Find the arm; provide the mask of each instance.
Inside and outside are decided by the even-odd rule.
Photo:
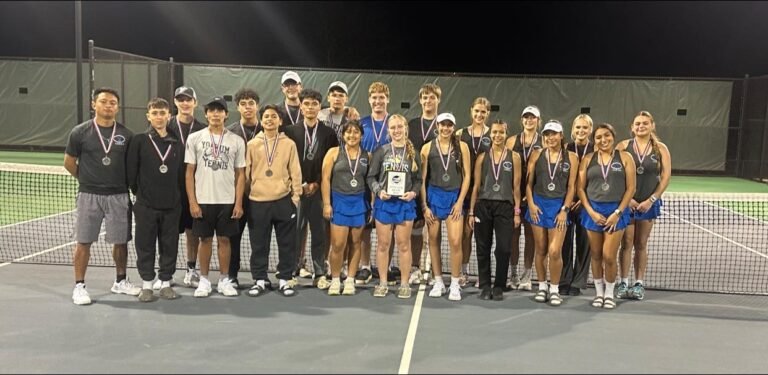
[[[64,156],[64,166],[65,168],[73,177],[78,178],[78,173],[79,173],[77,161],[77,157],[65,153]]]
[[[420,195],[421,202],[419,203],[422,205],[424,217],[427,224],[432,225],[435,219],[434,215],[429,208],[427,200],[426,182],[422,184],[420,190],[421,194]],[[431,149],[432,142],[430,141],[423,146],[420,153],[421,157],[421,162],[422,166],[421,170],[422,180],[426,181],[427,177],[428,167],[428,155]]]
[[[470,229],[474,230],[475,218],[474,212],[476,205],[480,187],[482,180],[482,167],[486,153],[483,152],[478,155],[474,167],[474,182],[473,189],[471,193],[470,203],[470,207],[467,215],[468,219],[468,224]],[[463,146],[466,144],[462,142]]]
[[[579,171],[577,179],[577,194],[579,198],[584,210],[592,217],[595,222],[599,224],[596,214],[591,205],[586,194],[587,176],[587,166],[589,165],[594,153],[590,153],[585,156],[582,160],[579,165]]]
[[[302,192],[302,178],[301,167],[299,162],[298,155],[295,143],[291,142],[291,148],[288,165],[289,173],[291,177],[292,194],[291,198],[294,204],[298,207],[300,200]]]
[[[378,180],[382,162],[383,156],[385,152],[382,148],[381,151],[378,150],[374,152],[370,162],[367,176],[366,180],[369,187],[374,197],[378,197],[383,200],[389,199],[389,195],[386,194]]]
[[[660,162],[661,164],[660,180],[651,196],[643,202],[638,205],[637,210],[641,212],[647,212],[656,200],[660,199],[662,195],[665,191],[669,184],[671,179],[671,155],[666,145],[660,142],[658,145],[661,158]]]
[[[513,135],[506,140],[505,147],[511,152],[513,151],[514,143],[515,145],[517,135]]]
[[[126,170],[128,186],[133,194],[136,195],[138,188],[138,175],[140,167],[140,160],[139,156],[140,152],[140,146],[139,146],[141,134],[131,141],[128,146],[126,160]]]
[[[193,218],[202,218],[202,212],[200,207],[196,199],[195,179],[194,178],[196,168],[196,164],[191,164],[187,163],[186,174],[186,187],[189,203],[190,209],[190,213]]]
[[[328,151],[323,161],[322,170],[321,191],[323,203],[323,215],[326,219],[330,220],[332,216],[331,195],[331,178],[333,166],[336,161],[339,150],[339,147],[334,147]],[[362,155],[358,155],[359,159]]]
[[[568,215],[570,211],[575,191],[574,185],[576,181],[578,161],[578,157],[575,153],[566,151],[567,153],[568,160],[571,165],[569,172],[569,176],[568,180],[566,193],[563,204],[555,219],[557,228],[563,232],[566,228]]]
[[[75,130],[79,128],[74,128],[70,133],[67,145],[64,156],[64,167],[73,177],[78,178],[79,174],[79,167],[77,161],[81,152],[80,147],[79,133]]]
[[[463,204],[467,194],[471,180],[471,162],[469,148],[465,142],[459,142],[461,149],[462,164],[465,168],[462,168],[462,183],[460,193],[456,203],[453,206],[450,214],[454,220],[461,220]]]
[[[514,214],[514,225],[517,229],[521,223],[520,213],[521,195],[521,189],[520,184],[522,179],[521,175],[522,161],[519,153],[510,150],[508,152],[512,152],[513,168],[513,182]]]
[[[525,188],[526,192],[526,197],[528,204],[528,211],[534,224],[539,222],[538,216],[541,212],[541,210],[535,203],[533,199],[533,187],[535,176],[535,165],[539,158],[542,151],[547,149],[537,149],[532,151],[534,152],[530,155],[528,162],[527,179],[527,183]]]
[[[419,154],[414,153],[414,159],[411,163],[411,178],[412,186],[411,191],[405,193],[400,199],[408,201],[415,199],[418,193],[416,193],[422,189],[423,183],[422,175],[420,169],[421,158],[420,158]]]
[[[235,202],[231,218],[238,219],[242,217],[244,213],[243,206],[243,198],[245,187],[245,180],[244,173],[245,167],[235,168]]]

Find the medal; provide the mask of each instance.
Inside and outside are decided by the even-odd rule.
[[[494,160],[494,153],[492,149],[490,153],[491,159],[491,165],[494,179],[495,183],[492,187],[493,191],[496,192],[500,191],[501,185],[500,187],[499,181],[501,166],[507,154],[507,149],[504,147],[500,156],[498,163]]]
[[[273,163],[276,152],[276,147],[279,140],[279,134],[276,135],[271,152],[270,153],[267,137],[264,133],[264,148],[266,156],[268,166],[267,167],[266,176],[270,178],[273,174],[271,168],[272,163]]]
[[[386,123],[389,116],[388,113],[383,120],[381,130],[377,133],[375,127],[376,123],[376,119],[375,121],[371,115],[372,127],[372,128],[374,135],[374,136],[376,143],[372,151],[379,147],[380,141],[382,137],[386,127]]]
[[[358,182],[355,177],[358,169],[359,163],[361,158],[360,149],[361,148],[357,147],[358,151],[358,152],[355,164],[353,168],[347,147],[345,144],[344,149],[344,151],[350,170],[352,177],[351,181],[350,179],[350,184],[353,188],[357,187],[358,183]]]
[[[219,163],[215,162],[214,161],[211,165],[211,169],[215,171],[219,169]]]
[[[639,162],[637,163],[638,167],[636,169],[636,174],[641,175],[644,173],[644,169],[642,165],[644,160],[648,153],[650,146],[651,142],[649,141],[641,154],[639,150],[636,137],[633,141],[633,148]]]
[[[315,156],[315,148],[317,139],[316,135],[317,129],[319,124],[315,124],[310,135],[310,133],[305,120],[304,125],[305,131],[305,135],[304,156],[305,160],[313,160]]]
[[[240,122],[238,123],[240,127],[244,138],[246,142],[246,144],[255,136],[256,132],[256,127],[258,127],[258,121],[257,123],[254,127],[254,130],[249,137],[245,129],[245,128],[242,123],[243,122]]]
[[[612,151],[612,152],[608,161],[604,166],[602,163],[602,158],[600,152],[598,151],[596,156],[598,157],[598,164],[600,165],[601,171],[604,181],[601,187],[603,191],[607,191],[611,188],[608,182],[608,175],[610,171],[610,165],[613,159],[614,154],[616,150]]]
[[[445,160],[443,160],[441,147],[439,137],[437,140],[437,150],[444,172],[442,179],[444,182],[448,182],[450,179],[448,172],[448,167],[450,163],[450,158],[453,144],[449,142],[448,152]]]
[[[549,191],[554,191],[556,186],[555,187],[554,179],[557,172],[557,169],[562,157],[562,148],[558,151],[558,155],[553,169],[551,166],[550,151],[546,150],[547,163],[548,171],[550,182],[547,186]]]
[[[221,148],[221,146],[223,143],[223,137],[226,130],[222,128],[222,132],[219,138],[219,142],[217,145],[214,139],[213,132],[212,134],[209,130],[209,135],[211,142],[211,154],[214,160],[218,160]]]
[[[109,144],[106,146],[99,130],[95,120],[92,120],[96,134],[98,137],[105,153],[105,157],[101,159],[103,165],[107,166],[111,164],[111,160],[108,155],[111,148],[113,144],[114,138],[116,131],[116,123],[117,122],[113,121],[112,129],[112,133],[109,140]]]
[[[165,161],[171,151],[172,145],[169,144],[164,155],[162,154],[161,153],[157,145],[153,139],[151,135],[148,134],[148,136],[155,149],[157,154],[159,157],[161,161],[161,167],[160,165],[159,170],[162,174],[167,173],[168,169],[166,165],[165,166]]]

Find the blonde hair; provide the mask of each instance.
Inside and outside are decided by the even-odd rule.
[[[387,98],[388,98],[390,97],[390,93],[389,88],[385,83],[378,81],[372,83],[369,87],[368,92],[369,96],[374,93],[384,93]]]
[[[438,85],[430,83],[423,85],[419,91],[419,99],[420,99],[422,95],[431,93],[434,94],[439,100],[441,97],[441,89]]]
[[[399,114],[392,114],[388,119],[387,126],[388,128],[390,123],[394,120],[402,121],[405,129],[406,151],[406,155],[410,158],[414,166],[413,171],[418,170],[418,167],[415,162],[415,148],[414,146],[408,137],[408,123],[405,117]]]
[[[658,144],[660,143],[660,139],[655,132],[655,126],[650,133],[650,140],[652,151],[656,156],[657,161],[659,169],[661,168],[661,156]],[[642,110],[635,115],[631,124],[630,125],[630,132],[634,139],[635,135],[632,127],[634,123],[634,118],[639,117],[646,117],[650,119],[651,123],[655,125],[655,122],[653,116],[648,111]]]
[[[591,130],[593,128],[594,122],[593,124],[593,119],[587,114],[579,114],[579,115],[575,117],[572,123],[571,139],[575,140],[574,133],[575,129],[575,125],[578,120],[585,120],[588,124]]]
[[[483,97],[479,97],[475,99],[474,99],[471,106],[470,107],[470,112],[475,105],[481,104],[479,105],[484,105],[489,113],[491,109],[491,103],[487,98]]]

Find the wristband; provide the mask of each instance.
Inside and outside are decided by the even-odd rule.
[[[650,199],[651,202],[654,203],[659,199],[654,195],[652,194],[649,199]]]
[[[521,209],[519,208],[515,208],[514,214],[516,215],[514,216],[520,216],[521,212]]]
[[[621,216],[621,210],[617,209],[612,213],[614,213],[618,216]]]
[[[570,208],[568,206],[564,205],[563,205],[560,210],[565,212],[568,213],[570,212]]]

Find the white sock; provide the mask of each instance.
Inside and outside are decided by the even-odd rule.
[[[228,278],[228,274],[220,274],[219,281],[220,282],[224,280],[227,280]]]
[[[467,274],[468,272],[468,263],[463,263],[461,267],[461,271],[463,274]]]
[[[366,269],[370,271],[371,270],[371,266],[369,265],[364,265],[360,267],[362,269]]]
[[[280,279],[279,282],[279,288],[282,288],[288,284],[288,281],[286,280]],[[264,282],[260,280],[262,283]]]
[[[333,277],[332,280],[334,282],[340,283],[341,281],[340,277]]]
[[[171,287],[170,286],[170,282],[169,280],[167,281],[162,281],[161,284],[161,288]]]
[[[451,287],[455,286],[454,285],[458,287],[459,285],[459,277],[453,277],[452,275],[451,280]]]
[[[530,280],[532,272],[532,269],[530,268],[525,268],[522,277],[522,279],[526,280]]]
[[[200,278],[202,280],[210,281],[208,279],[208,275],[202,275],[201,273]]]
[[[549,291],[550,294],[556,293],[559,294],[559,286],[560,285],[552,283],[554,284],[550,284]]]
[[[435,283],[436,284],[445,284],[444,279],[442,275],[437,275],[434,277]]]
[[[543,282],[539,282],[539,291],[547,291],[548,289],[548,283],[545,281],[541,281]]]
[[[605,295],[605,283],[604,279],[600,279],[594,280],[594,283],[597,297],[604,297]]]
[[[642,279],[638,279],[637,281],[636,279],[636,283],[640,283],[638,284],[644,285],[643,282],[643,280]]]
[[[621,282],[622,282],[628,285],[628,278],[621,278]]]
[[[257,279],[256,284],[262,288],[266,287],[265,286],[265,281],[263,280],[258,280]]]
[[[613,298],[614,294],[614,292],[615,282],[606,282],[605,285],[605,296],[608,297]]]
[[[153,283],[153,281],[143,281],[142,285],[142,289],[152,289]]]

